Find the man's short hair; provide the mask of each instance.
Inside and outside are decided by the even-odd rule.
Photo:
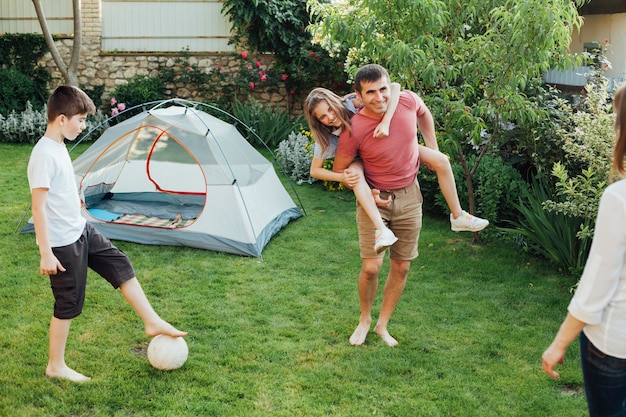
[[[386,69],[380,65],[376,64],[367,64],[359,69],[355,77],[354,85],[357,92],[362,93],[362,82],[373,82],[385,77],[389,82],[390,78]]]
[[[78,114],[95,114],[96,108],[93,102],[85,92],[76,87],[68,85],[63,85],[56,88],[48,100],[47,105],[47,112],[48,122],[52,122],[60,115],[65,115],[68,119]]]

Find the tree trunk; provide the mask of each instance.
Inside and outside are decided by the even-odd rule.
[[[48,26],[47,21],[40,0],[32,0],[44,37],[46,43],[49,49],[53,59],[57,67],[63,76],[65,83],[69,85],[78,86],[78,67],[82,42],[82,31],[81,0],[73,0],[73,8],[74,36],[69,66],[65,63],[58,50]]]

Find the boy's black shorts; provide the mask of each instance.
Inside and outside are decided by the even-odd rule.
[[[75,242],[66,246],[51,248],[54,254],[66,271],[64,272],[58,271],[56,275],[50,275],[51,288],[55,298],[54,311],[54,317],[61,319],[72,319],[81,314],[84,302],[88,267],[92,269],[104,278],[116,289],[124,282],[135,277],[135,272],[128,257],[90,224],[87,223],[80,238]]]

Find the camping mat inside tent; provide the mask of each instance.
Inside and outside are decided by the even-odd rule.
[[[160,199],[156,192],[149,196],[146,192],[135,196],[131,194],[115,195],[108,195],[97,198],[92,197],[87,200],[88,211],[96,218],[105,221],[116,223],[132,224],[155,227],[175,228],[182,227],[193,223],[202,210],[204,204],[198,204],[202,199],[192,196],[172,198],[168,196]]]

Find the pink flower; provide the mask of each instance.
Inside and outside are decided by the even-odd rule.
[[[263,82],[267,81],[267,77],[264,73],[260,78],[261,82]]]
[[[110,101],[110,105],[113,106],[117,103],[117,101],[115,97],[112,97]]]
[[[288,78],[287,74],[283,74],[281,77],[281,80],[284,81]]]
[[[187,71],[190,71],[191,69],[190,65],[189,67],[188,65],[186,68]]]
[[[248,55],[248,53],[244,51],[244,52],[241,53],[241,57],[244,59],[246,59]]]
[[[257,68],[261,67],[261,63],[260,61],[256,61],[255,65]]]
[[[310,57],[314,57],[315,55],[315,53],[314,52],[310,52],[309,55]]]
[[[119,111],[123,111],[127,108],[126,107],[125,103],[118,103],[117,108]]]
[[[249,87],[250,89],[254,89],[255,85],[254,82],[250,82]]]
[[[293,95],[297,94],[296,93],[296,91],[292,89],[291,91],[290,89],[290,94]]]
[[[113,108],[112,108],[111,112],[111,116],[116,116],[119,112],[119,110],[115,107]]]
[[[222,66],[220,65],[217,66],[217,71],[221,71],[222,70]]]

